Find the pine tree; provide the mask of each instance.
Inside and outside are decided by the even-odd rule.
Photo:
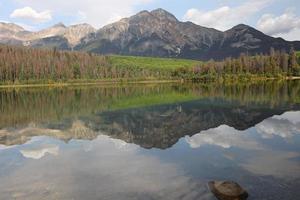
[[[297,58],[296,52],[295,51],[293,47],[290,49],[289,56],[289,60],[288,69],[289,75],[296,75],[298,67]]]

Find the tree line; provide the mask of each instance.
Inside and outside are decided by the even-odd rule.
[[[212,60],[205,62],[200,62],[194,66],[188,66],[175,69],[161,69],[146,67],[141,67],[118,64],[111,62],[110,56],[105,56],[82,52],[59,51],[55,49],[36,49],[23,47],[0,45],[0,83],[29,83],[32,81],[55,81],[81,80],[120,79],[181,79],[194,80],[216,78],[229,76],[256,75],[267,77],[284,76],[300,76],[300,61],[296,53],[293,48],[287,53],[283,51],[276,51],[272,48],[269,55],[262,54],[251,56],[247,54],[243,54],[238,58],[228,58],[222,61],[216,61]]]
[[[0,83],[9,83],[39,81],[62,81],[78,79],[117,79],[126,78],[131,79],[162,76],[163,74],[158,73],[150,69],[144,69],[125,66],[116,66],[111,64],[108,56],[103,56],[90,53],[81,52],[59,51],[56,49],[37,49],[24,47],[0,45]]]
[[[257,75],[267,77],[273,77],[282,76],[286,77],[291,76],[300,76],[300,60],[296,52],[292,47],[288,54],[284,50],[280,51],[276,51],[272,47],[268,55],[261,54],[253,56],[243,53],[237,58],[227,58],[222,61],[217,61],[211,60],[207,62],[203,62],[196,66],[191,69],[185,68],[181,68],[175,71],[174,74],[176,76],[180,76],[187,79],[196,79],[218,77],[229,75],[230,76]]]

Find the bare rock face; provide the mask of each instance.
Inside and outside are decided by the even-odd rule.
[[[5,33],[16,33],[18,32],[25,31],[22,27],[12,23],[6,23],[0,22],[0,33],[1,35]]]
[[[63,35],[64,31],[65,33],[66,26],[64,24],[60,23],[53,26],[43,30],[37,32],[33,32],[27,35],[26,39],[24,40],[35,40],[39,39],[52,37],[60,35]]]
[[[67,39],[71,46],[74,46],[79,44],[81,39],[88,35],[88,34],[93,33],[96,31],[91,25],[87,24],[77,24],[79,25],[74,25],[67,27],[64,31],[63,36]]]
[[[6,23],[0,22],[0,41],[1,43],[16,44],[20,43],[20,40],[19,33],[24,32],[26,31],[21,27],[15,24],[11,23]]]
[[[239,184],[231,181],[213,181],[209,182],[209,187],[211,191],[216,197],[217,199],[222,200],[245,200],[248,198],[248,194],[246,190],[242,188]]]

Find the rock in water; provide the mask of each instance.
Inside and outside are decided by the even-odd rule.
[[[245,200],[248,198],[248,194],[246,190],[245,190],[237,183],[230,181],[212,181],[208,183],[208,184],[211,191],[216,197],[217,199],[222,200]]]

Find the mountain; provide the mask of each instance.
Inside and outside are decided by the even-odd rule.
[[[20,40],[19,33],[26,32],[22,27],[12,23],[6,23],[0,22],[0,41],[1,43],[12,44],[21,44]]]
[[[162,9],[157,9],[152,11],[142,11],[131,17],[122,19],[120,21],[107,25],[97,31],[88,24],[83,24],[67,27],[63,24],[59,24],[44,30],[37,32],[30,32],[26,31],[22,28],[12,24],[5,24],[0,26],[0,43],[13,44],[21,44],[34,47],[56,47],[60,49],[74,50],[91,52],[103,54],[114,54],[144,56],[186,58],[204,60],[214,59],[219,60],[228,57],[236,57],[243,53],[255,54],[260,53],[268,53],[271,47],[277,50],[283,50],[288,51],[292,47],[300,51],[300,41],[289,42],[281,38],[275,38],[267,35],[249,26],[242,24],[236,26],[231,29],[224,32],[215,29],[203,27],[190,22],[181,22],[172,14]]]
[[[0,23],[0,43],[13,44],[21,44],[25,46],[40,47],[44,47],[49,48],[56,47],[60,49],[65,49],[67,50],[79,44],[81,39],[87,35],[91,33],[97,31],[93,27],[87,24],[83,24],[73,25],[68,27],[61,23],[55,25],[46,29],[36,32],[25,31],[22,27],[14,24]]]
[[[106,54],[139,55],[138,56],[173,57],[186,58],[205,60],[214,59],[220,60],[229,57],[237,57],[243,52],[252,54],[261,53],[269,53],[271,47],[274,47],[275,49],[288,51],[292,47],[300,51],[300,42],[289,42],[279,38],[273,38],[249,26],[241,24],[236,26],[231,29],[224,32],[213,29],[200,26],[190,22],[181,22],[170,13],[162,9],[158,9],[150,12],[143,11],[129,18],[125,18],[115,23],[106,26],[100,29],[94,34],[89,35],[83,39],[81,43],[74,48],[78,50],[89,51],[97,53]]]
[[[74,49],[78,50],[91,51],[96,53],[109,54],[137,55],[142,56],[174,57],[195,58],[201,58],[201,54],[205,54],[216,42],[222,38],[223,33],[217,30],[203,27],[194,24],[190,22],[180,22],[173,15],[162,9],[158,9],[150,12],[143,11],[129,18],[125,18],[115,23],[106,26],[100,29],[94,34],[90,35],[81,41],[83,42]]]
[[[239,56],[242,53],[248,53],[252,55],[259,53],[269,53],[271,48],[278,50],[284,50],[289,53],[290,48],[293,47],[298,50],[300,50],[300,42],[298,41],[290,42],[285,40],[281,38],[275,38],[267,35],[249,26],[242,24],[236,26],[231,29],[224,32],[222,39],[217,42],[210,50],[206,58],[213,57],[216,59],[222,59],[230,56],[235,57]]]

